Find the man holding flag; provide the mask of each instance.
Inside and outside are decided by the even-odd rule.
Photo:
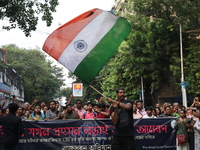
[[[125,93],[124,88],[121,87],[116,90],[116,95],[118,99],[119,100],[112,100],[111,98],[107,98],[108,102],[112,104],[110,111],[111,116],[113,124],[115,125],[115,129],[112,142],[111,147],[112,150],[133,150],[135,149],[134,142],[134,136],[133,119],[132,114],[133,116],[133,102],[130,100],[126,100],[125,97]]]

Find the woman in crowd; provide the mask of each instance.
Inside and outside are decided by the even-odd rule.
[[[197,110],[196,115],[197,119],[198,118],[195,123],[193,129],[194,127],[194,140],[195,138],[194,145],[194,150],[199,150],[200,146],[200,110]]]
[[[188,124],[187,124],[189,120],[189,119],[186,118],[186,112],[185,110],[181,110],[179,111],[180,117],[181,118],[177,118],[175,128],[177,131],[177,150],[190,150],[189,144],[188,140],[189,142],[188,129]]]
[[[41,113],[41,107],[38,105],[37,104],[34,108],[34,112],[33,112],[30,114],[28,119],[31,120],[37,121],[42,120],[44,120],[44,115],[45,114]]]
[[[154,110],[154,114],[157,118],[158,117],[162,114],[160,107],[155,107]]]

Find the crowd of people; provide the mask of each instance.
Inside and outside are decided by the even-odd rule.
[[[141,100],[134,101],[131,105],[124,106],[125,110],[131,107],[132,118],[136,119],[151,118],[161,118],[176,117],[176,121],[174,129],[176,130],[177,138],[177,149],[184,150],[182,149],[190,150],[188,149],[195,150],[200,147],[199,142],[200,138],[200,120],[199,122],[200,114],[200,105],[199,98],[195,97],[192,105],[187,108],[183,106],[176,102],[172,103],[166,102],[161,106],[158,102],[155,107],[151,106],[144,107],[143,101]],[[82,100],[76,100],[76,104],[72,105],[73,96],[71,95],[69,100],[64,107],[60,105],[58,101],[51,101],[47,102],[43,101],[38,105],[37,104],[39,101],[37,97],[30,105],[27,101],[21,107],[14,96],[13,101],[19,106],[16,112],[16,116],[20,117],[23,121],[27,120],[38,121],[44,120],[42,121],[54,120],[63,119],[61,120],[72,119],[95,119],[110,118],[114,117],[111,112],[115,112],[114,106],[115,106],[114,100],[107,99],[110,104],[105,103],[102,97],[98,100],[98,104],[94,104],[90,101],[83,105]],[[0,117],[9,114],[9,109],[5,107],[3,103],[0,110]],[[124,99],[121,104],[119,101],[117,107],[122,108],[126,99],[124,95],[123,97]]]
[[[13,98],[13,101],[18,105],[18,109],[16,113],[16,115],[22,119],[22,121],[28,120],[37,121],[45,120],[43,121],[63,119],[61,120],[70,119],[91,119],[106,118],[110,118],[110,114],[109,109],[110,105],[104,103],[102,98],[98,99],[98,104],[94,104],[90,101],[88,101],[84,106],[81,100],[76,100],[75,106],[71,104],[73,97],[71,94],[70,99],[67,103],[66,101],[66,106],[60,106],[59,101],[55,101],[53,100],[48,102],[42,101],[38,106],[38,100],[37,96],[36,99],[30,104],[27,102],[24,103],[23,106],[20,106],[17,101],[16,98]],[[0,111],[0,117],[9,114],[9,109],[4,106],[5,101],[1,106]]]
[[[161,118],[176,117],[176,122],[174,128],[176,131],[176,136],[177,150],[199,150],[200,144],[200,120],[199,122],[200,114],[200,102],[198,97],[195,97],[193,101],[192,105],[187,108],[185,106],[181,106],[179,103],[175,102],[172,104],[168,102],[166,102],[161,106],[158,102],[155,107],[149,106],[144,108],[144,106],[143,101],[140,100],[135,102],[133,105],[133,118],[137,119],[148,118]]]

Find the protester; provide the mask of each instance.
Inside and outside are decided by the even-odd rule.
[[[31,120],[35,121],[39,121],[44,120],[45,116],[44,117],[44,113],[41,113],[41,109],[40,105],[36,105],[34,108],[34,111],[30,114],[28,119]]]
[[[110,111],[111,104],[110,106],[110,104],[106,104],[105,111]]]
[[[3,110],[4,109],[0,108],[0,116],[1,118],[4,114]]]
[[[19,107],[17,111],[16,115],[22,119],[22,121],[24,121],[28,119],[25,115],[24,117],[23,111],[23,107]]]
[[[8,115],[9,113],[9,109],[8,106],[5,110],[5,114],[3,115]]]
[[[117,101],[110,98],[107,98],[108,102],[111,103],[112,103],[112,108],[111,106],[110,112],[113,124],[115,125],[115,129],[113,135],[113,137],[111,145],[111,149],[114,150],[123,150],[121,149],[130,150],[135,150],[134,139],[133,119],[133,102],[130,100],[126,100],[125,97],[125,93],[124,88],[121,87],[116,90]]]
[[[133,118],[137,119],[141,119],[143,116],[142,115],[137,113],[137,109],[136,104],[133,104]]]
[[[163,103],[163,106],[161,107],[160,108],[162,112],[163,114],[167,106],[169,106],[170,103],[168,102]]]
[[[145,118],[157,118],[157,117],[153,115],[153,107],[151,106],[145,108],[146,114],[142,117]]]
[[[158,103],[156,103],[155,107],[159,107],[160,109],[160,104]]]
[[[187,122],[190,120],[186,118],[186,112],[185,110],[181,110],[179,112],[180,116],[181,117],[176,119],[175,129],[178,131],[176,132],[177,136],[176,140],[177,142],[177,150],[190,150],[189,144],[188,140],[189,142],[188,132],[187,128],[188,128]]]
[[[79,119],[80,117],[76,111],[72,109],[72,105],[70,104],[69,103],[66,107],[66,111],[64,111],[63,117],[64,115],[63,120],[68,119]]]
[[[96,119],[97,115],[97,113],[93,111],[93,105],[90,101],[88,104],[87,102],[87,110],[83,115],[81,118],[86,119]]]
[[[76,106],[75,111],[77,111],[80,117],[80,119],[83,119],[82,116],[83,118],[83,114],[87,111],[86,110],[82,108],[82,101],[81,100],[77,100],[76,102]]]
[[[46,113],[49,109],[49,107],[45,105],[43,108],[43,112],[45,116],[46,114]],[[42,111],[41,110],[41,112],[42,112]]]
[[[198,118],[195,123],[193,129],[194,127],[194,150],[199,150],[200,146],[200,110],[197,110],[196,115],[197,119]]]
[[[200,108],[200,104],[199,99],[198,97],[194,97],[194,98],[193,102],[191,106],[193,106],[199,108]]]
[[[84,109],[82,103],[82,101],[80,100],[76,100],[76,104],[74,108],[75,111],[77,111],[80,117],[80,119],[84,119],[82,117],[84,113],[85,113],[87,108]],[[74,96],[72,95],[71,94],[70,99],[67,103],[67,104],[71,104],[71,100],[72,101]],[[72,107],[72,109],[73,109],[73,108]]]
[[[0,123],[2,126],[3,130],[3,134],[1,138],[1,150],[18,150],[18,147],[19,135],[22,135],[24,131],[24,128],[22,123],[22,119],[14,114],[17,112],[18,106],[16,103],[11,103],[8,105],[9,113],[9,114],[2,117],[0,117]]]
[[[28,110],[24,113],[25,118],[26,116],[28,119],[31,112]]]
[[[144,105],[142,100],[138,100],[137,102],[136,100],[137,114],[142,116],[143,117],[146,113],[145,108],[144,110]]]
[[[49,102],[49,108],[50,108],[46,113],[45,120],[44,118],[45,121],[50,120],[55,120],[60,119],[60,114],[58,110],[56,108],[56,101],[53,101],[53,100]]]
[[[96,109],[94,109],[96,113],[97,111],[97,115],[96,118],[110,118],[110,111],[106,110],[105,111],[106,105],[104,102],[102,102],[98,104]]]
[[[27,102],[26,101],[23,105],[23,113],[25,113],[28,109],[29,111],[30,104]]]
[[[98,104],[103,103],[105,103],[103,97],[101,97],[97,100],[98,102]]]
[[[44,109],[45,106],[47,106],[47,102],[46,101],[42,101],[40,104],[41,110],[41,112],[45,114]]]
[[[154,114],[156,117],[160,117],[160,116],[162,113],[160,107],[155,107],[154,110]]]
[[[159,117],[163,117],[166,118],[170,117],[174,117],[172,114],[172,110],[170,106],[166,106],[164,110],[164,114],[163,112]]]

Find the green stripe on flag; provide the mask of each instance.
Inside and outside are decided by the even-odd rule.
[[[123,18],[119,18],[111,29],[91,51],[82,61],[77,67],[74,72],[74,74],[80,78],[80,79],[89,84],[91,81],[91,80],[95,78],[106,63],[116,52],[119,46],[123,40],[127,37],[131,30],[131,27],[127,20]]]

